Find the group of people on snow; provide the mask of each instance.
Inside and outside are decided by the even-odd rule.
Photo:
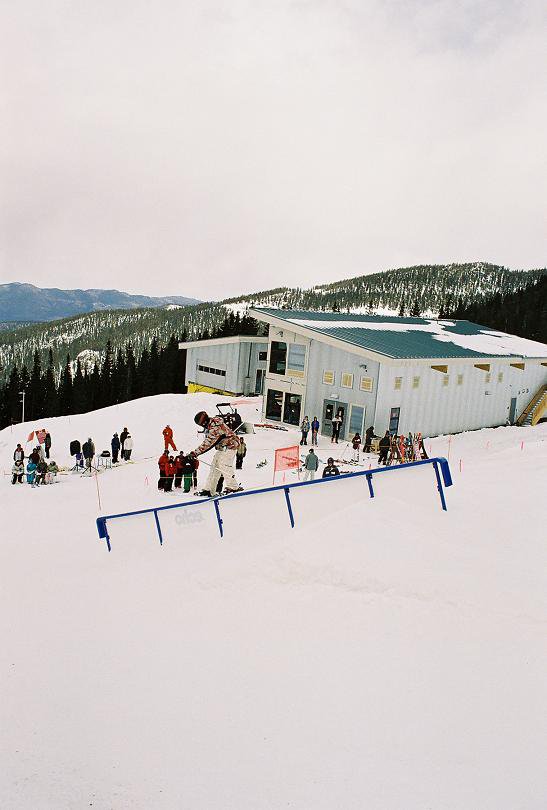
[[[25,457],[24,450],[20,443],[18,443],[13,455],[12,478],[12,485],[25,483],[25,481],[33,487],[45,484],[54,483],[56,477],[59,471],[59,468],[55,461],[49,458],[49,451],[51,447],[51,437],[49,437],[49,442],[43,446],[40,444],[32,450],[28,457]],[[27,463],[25,469],[25,458],[27,458]]]
[[[319,466],[319,458],[311,447],[303,462],[302,469],[304,472],[304,481],[312,480],[313,481]],[[335,465],[333,457],[329,457],[327,465],[323,469],[322,477],[325,478],[340,475],[340,469]]]
[[[133,440],[126,426],[124,427],[120,434],[114,432],[111,443],[112,464],[118,464],[120,456],[123,461],[128,461],[130,460],[133,447]]]

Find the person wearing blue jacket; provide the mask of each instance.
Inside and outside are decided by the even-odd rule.
[[[26,472],[27,482],[33,486],[34,486],[34,483],[37,465],[31,460],[28,461]]]
[[[317,446],[318,442],[318,434],[320,426],[319,420],[315,415],[311,424],[312,438],[312,445]]]

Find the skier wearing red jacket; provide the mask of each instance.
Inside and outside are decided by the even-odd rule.
[[[168,425],[163,429],[164,445],[166,452],[171,446],[174,451],[178,450],[177,449],[173,439],[173,429]]]
[[[169,458],[168,451],[166,450],[160,457],[158,461],[160,476],[158,482],[158,489],[162,490],[165,489],[165,483],[169,473]]]

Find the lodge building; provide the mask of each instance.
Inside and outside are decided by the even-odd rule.
[[[380,436],[387,429],[395,433],[420,432],[426,437],[525,421],[536,423],[547,410],[547,345],[463,321],[388,317],[326,312],[258,308],[249,310],[250,315],[268,326],[268,337],[238,337],[179,344],[187,350],[186,381],[189,391],[205,390],[232,395],[263,394],[263,419],[289,426],[298,426],[305,415],[319,418],[322,434],[330,434],[333,415],[340,413],[343,419],[341,437],[347,438],[371,425]]]

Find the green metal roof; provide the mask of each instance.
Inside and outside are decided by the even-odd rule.
[[[256,307],[254,312],[272,316],[295,326],[303,326],[316,332],[320,335],[327,335],[355,346],[395,359],[439,359],[503,357],[547,358],[547,345],[510,335],[464,320],[443,320],[409,317],[372,316],[348,313],[288,310]]]

